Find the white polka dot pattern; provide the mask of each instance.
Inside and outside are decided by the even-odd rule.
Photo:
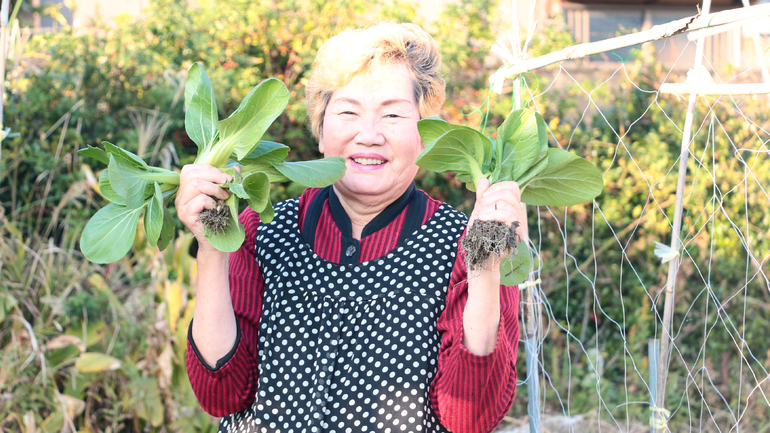
[[[297,228],[298,200],[288,200],[276,206],[273,223],[259,225],[255,251],[265,280],[265,292],[259,333],[260,347],[259,386],[254,404],[248,409],[222,419],[219,432],[447,432],[437,421],[429,399],[429,387],[436,372],[440,337],[435,324],[444,307],[447,288],[456,254],[457,242],[465,226],[465,216],[443,204],[429,221],[385,256],[365,263],[344,265],[328,262],[319,257],[302,241]]]

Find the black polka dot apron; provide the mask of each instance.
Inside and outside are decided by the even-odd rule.
[[[298,200],[289,200],[277,205],[273,223],[259,225],[256,243],[256,255],[265,280],[265,292],[259,332],[259,382],[255,401],[250,408],[222,419],[219,432],[447,432],[438,422],[430,401],[429,389],[436,372],[440,339],[435,323],[444,308],[447,289],[456,255],[457,242],[465,227],[466,217],[445,204],[421,227],[389,253],[372,261],[356,264],[335,264],[318,257],[301,238],[297,226]]]

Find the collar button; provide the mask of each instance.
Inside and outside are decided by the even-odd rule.
[[[356,252],[356,248],[354,245],[350,245],[346,250],[345,254],[346,254],[347,257],[352,257]]]

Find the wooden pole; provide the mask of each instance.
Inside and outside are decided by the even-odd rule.
[[[669,365],[673,342],[672,327],[674,307],[676,278],[681,261],[680,255],[669,262],[669,266],[665,294],[663,324],[660,339],[660,356],[659,360],[657,394],[655,401],[656,406],[651,408],[651,421],[656,433],[668,432],[667,423],[669,415],[665,408],[666,385]],[[698,93],[694,87],[690,94],[681,144],[677,187],[671,244],[671,250],[679,251],[681,244],[680,238],[687,168],[694,121],[694,117]],[[702,38],[697,43],[693,70],[698,71],[701,67],[705,42]],[[711,0],[703,0],[702,15],[709,16]]]

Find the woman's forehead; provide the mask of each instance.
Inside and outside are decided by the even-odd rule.
[[[363,105],[369,103],[386,106],[402,104],[417,104],[414,92],[414,88],[411,76],[405,66],[400,64],[389,64],[354,76],[348,84],[334,91],[331,97],[330,103],[344,103],[356,105]]]

